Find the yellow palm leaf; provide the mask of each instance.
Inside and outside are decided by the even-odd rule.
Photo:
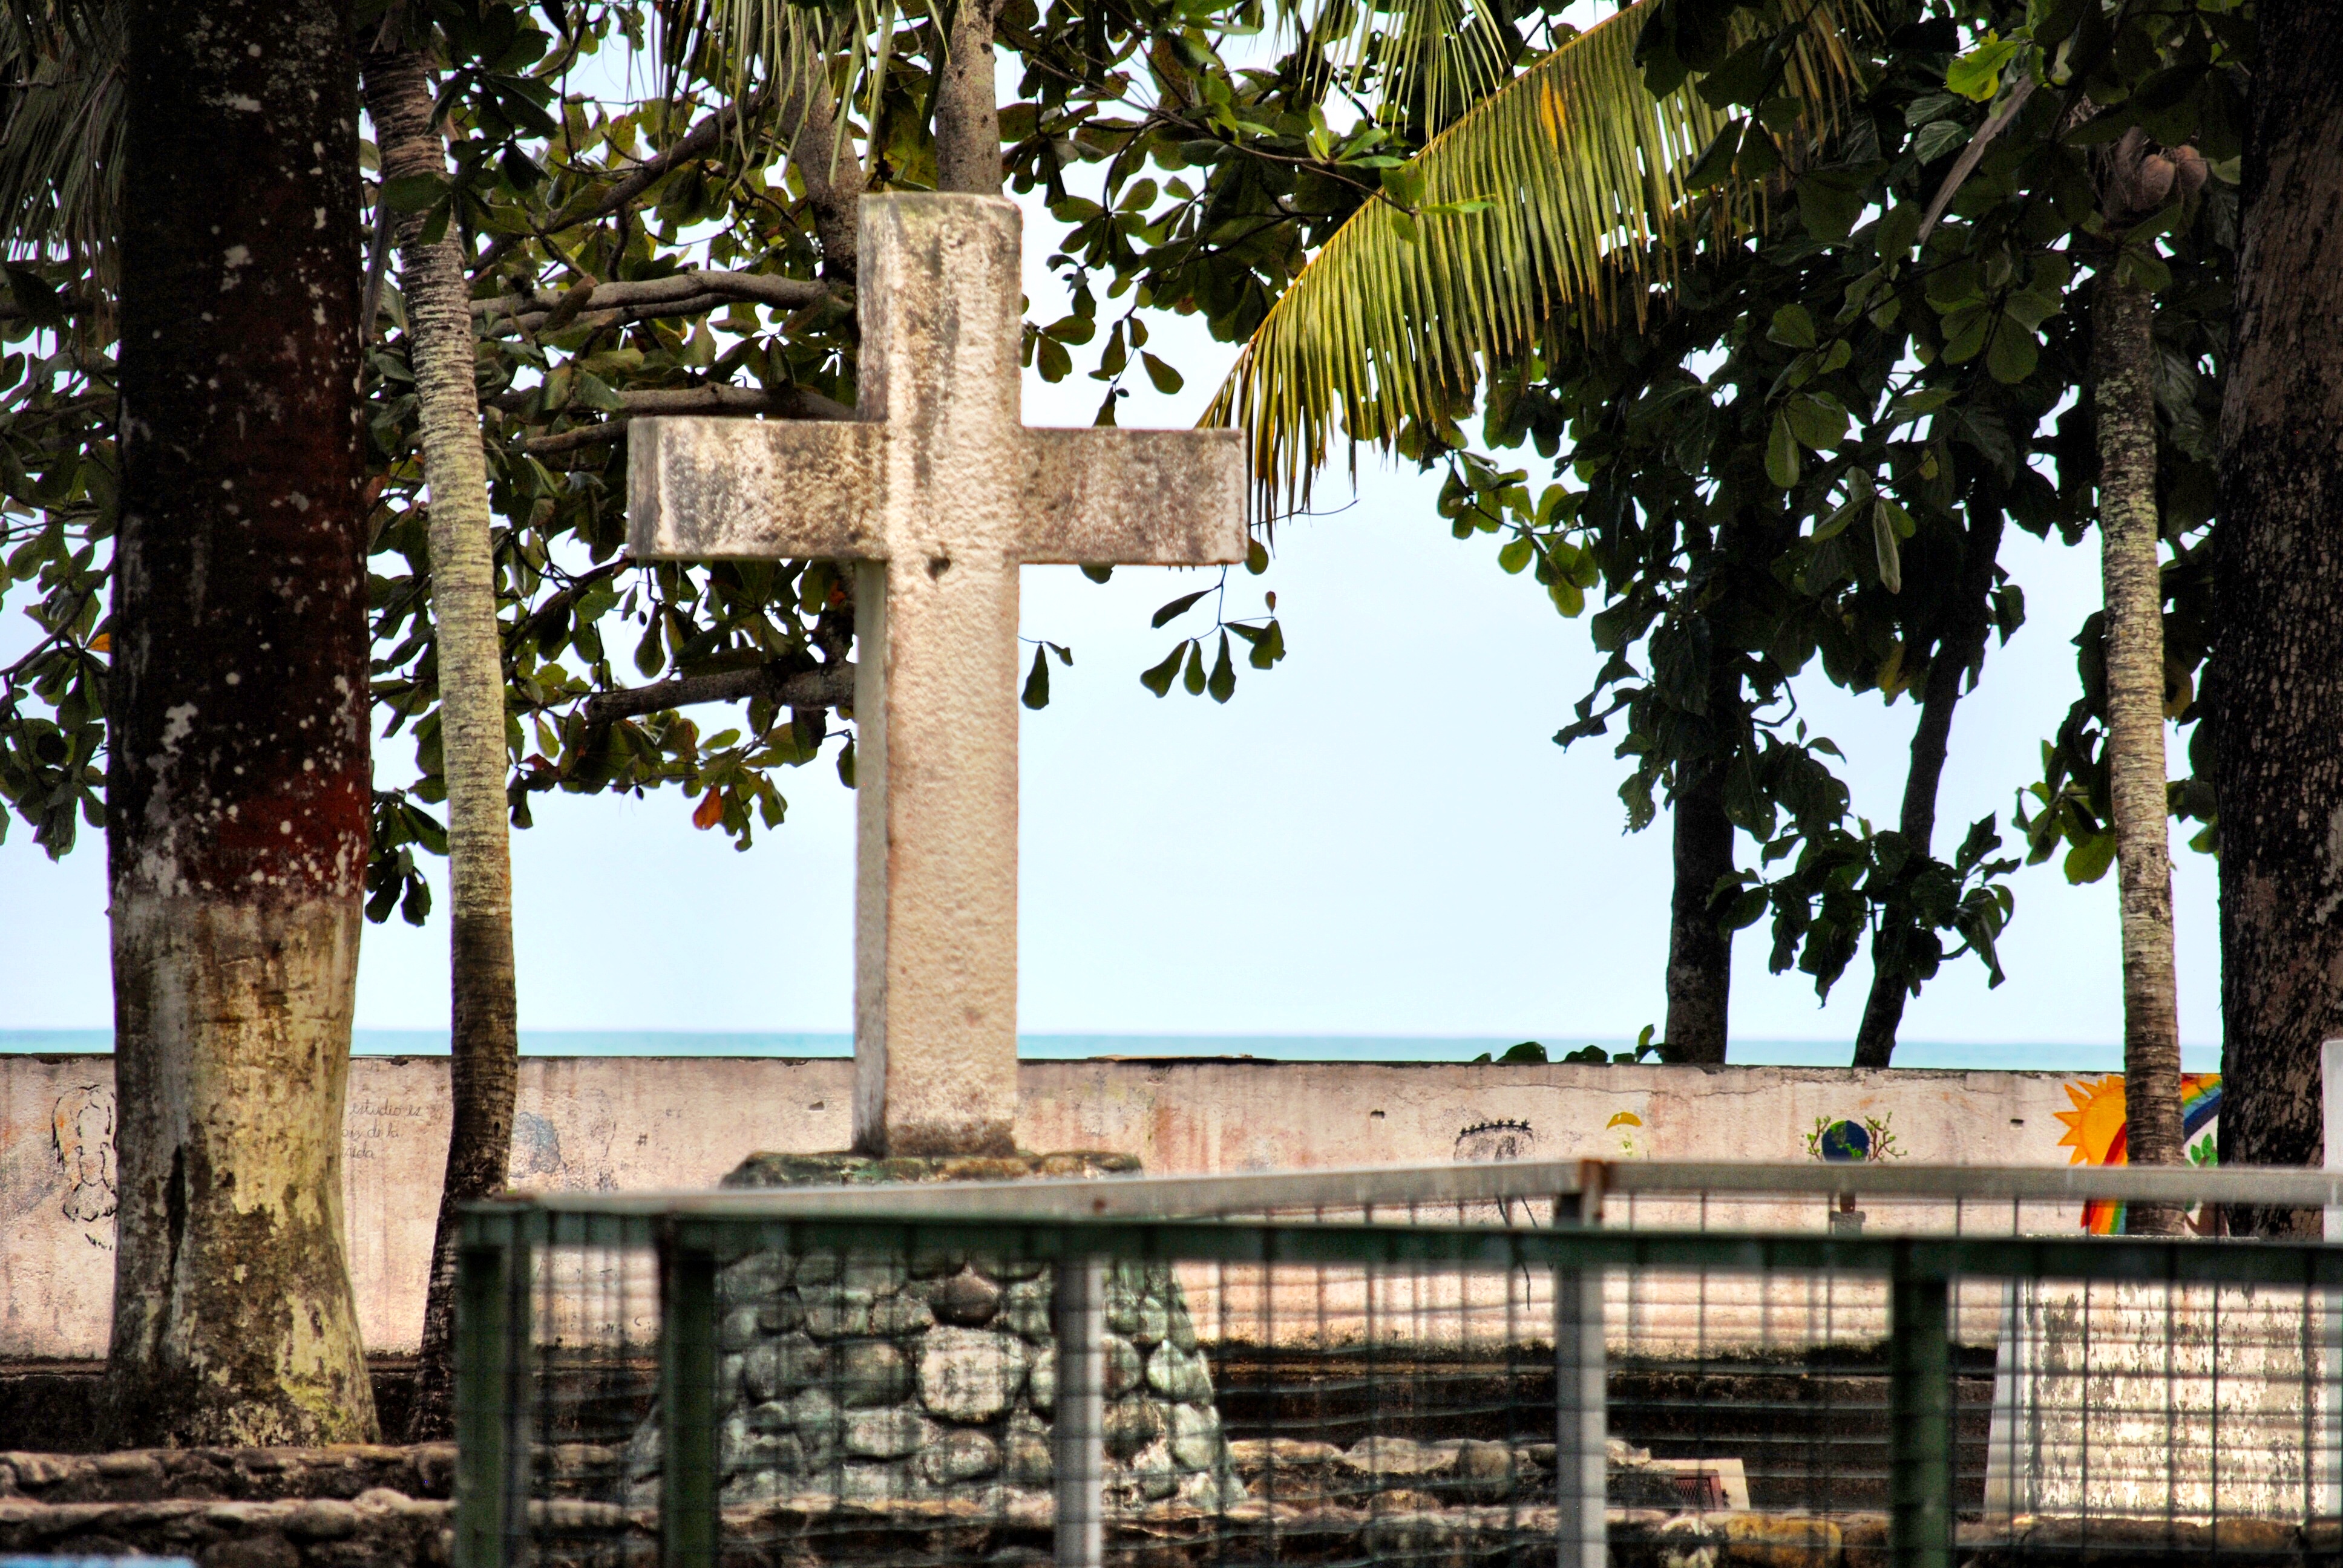
[[[1616,286],[1628,279],[1640,319],[1646,267],[1670,271],[1680,243],[1703,222],[1725,234],[1746,229],[1764,193],[1733,183],[1696,202],[1684,183],[1693,161],[1730,117],[1704,103],[1689,82],[1663,98],[1648,92],[1632,54],[1654,0],[1641,0],[1548,53],[1434,136],[1413,161],[1426,209],[1491,200],[1483,209],[1409,214],[1383,198],[1369,202],[1335,232],[1256,328],[1202,423],[1245,431],[1257,508],[1271,516],[1281,500],[1306,507],[1313,477],[1336,440],[1387,448],[1410,420],[1443,420],[1487,361],[1524,352],[1561,311],[1576,306],[1597,326],[1612,317]],[[1814,5],[1788,63],[1786,88],[1808,105],[1809,135],[1831,118],[1855,70],[1829,5]]]

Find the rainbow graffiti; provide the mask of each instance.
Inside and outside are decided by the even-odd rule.
[[[2127,1121],[2123,1075],[2108,1074],[2098,1079],[2065,1086],[2074,1109],[2056,1114],[2069,1129],[2058,1144],[2073,1150],[2069,1164],[2126,1165]],[[2182,1074],[2180,1085],[2184,1137],[2193,1137],[2219,1114],[2222,1080],[2218,1073]],[[2125,1204],[2097,1200],[2084,1205],[2083,1228],[2093,1234],[2123,1234]]]

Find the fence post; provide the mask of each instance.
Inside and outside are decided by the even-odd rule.
[[[510,1434],[518,1427],[527,1358],[528,1255],[516,1232],[508,1227],[500,1243],[463,1246],[458,1254],[456,1411],[458,1442],[454,1568],[503,1568],[514,1486]]]
[[[1948,1283],[1944,1279],[1918,1277],[1903,1260],[1891,1283],[1888,1412],[1891,1568],[1953,1568],[1953,1523],[1952,1373]]]
[[[1056,1505],[1055,1568],[1099,1568],[1103,1555],[1102,1483],[1103,1477],[1104,1262],[1098,1257],[1075,1257],[1056,1264],[1053,1296],[1056,1347],[1056,1386],[1052,1452]]]
[[[663,1568],[714,1568],[718,1543],[717,1359],[716,1261],[709,1250],[679,1244],[671,1234],[661,1238],[662,1304],[660,1411],[663,1422],[662,1441],[661,1533]]]
[[[1558,1568],[1606,1568],[1607,1390],[1604,1273],[1600,1269],[1557,1268],[1554,1270]],[[1556,1196],[1554,1220],[1557,1229],[1581,1227],[1599,1218],[1593,1205],[1600,1200],[1584,1191]]]

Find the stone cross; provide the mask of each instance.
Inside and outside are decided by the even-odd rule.
[[[1208,565],[1244,558],[1243,466],[1236,432],[1026,428],[1021,421],[1021,213],[1000,197],[940,194],[865,197],[860,213],[860,405],[853,423],[799,423],[719,417],[637,418],[629,427],[629,536],[637,558],[826,558],[855,562],[858,830],[855,1140],[859,1151],[897,1155],[1011,1153],[1016,1101],[1019,568],[1022,562]]]

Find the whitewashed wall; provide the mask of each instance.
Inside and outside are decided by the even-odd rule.
[[[2097,1081],[2066,1074],[1745,1068],[1407,1065],[1112,1060],[1022,1065],[1018,1141],[1031,1150],[1103,1149],[1134,1152],[1157,1174],[1525,1156],[1803,1161],[1817,1121],[1884,1120],[1906,1157],[1926,1162],[2066,1164],[2066,1085]],[[843,1148],[849,1137],[850,1063],[841,1060],[535,1058],[523,1060],[513,1171],[519,1187],[604,1190],[708,1186],[757,1150],[810,1151]],[[109,1319],[113,1236],[112,1064],[106,1056],[0,1057],[0,1358],[80,1358],[103,1354]],[[353,1271],[368,1345],[388,1352],[413,1349],[447,1122],[445,1059],[360,1059],[353,1064],[347,1122],[347,1191]]]

